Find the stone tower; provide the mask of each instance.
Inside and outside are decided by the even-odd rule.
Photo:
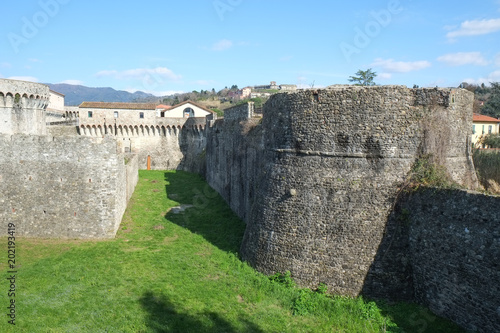
[[[0,79],[0,134],[25,134],[42,135],[46,134],[46,108],[49,102],[49,87],[45,85],[37,83],[5,79]]]

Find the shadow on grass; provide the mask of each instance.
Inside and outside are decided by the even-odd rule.
[[[206,311],[193,315],[177,310],[175,305],[165,295],[156,295],[151,292],[146,292],[140,299],[141,305],[147,313],[146,324],[153,332],[250,332],[264,332],[255,324],[245,319],[238,318],[237,327],[223,318],[216,312]]]
[[[218,193],[214,190],[198,175],[180,171],[173,173],[165,172],[166,188],[166,192],[168,198],[179,203],[179,207],[175,209],[171,209],[165,216],[166,219],[176,224],[204,237],[209,242],[225,252],[238,253],[241,245],[245,228],[245,224],[234,214],[226,203]]]
[[[449,320],[440,317],[434,314],[426,307],[416,304],[408,302],[402,302],[392,303],[382,300],[373,300],[381,311],[382,315],[391,318],[393,322],[397,324],[398,328],[392,332],[408,332],[431,333],[464,333],[468,332]]]

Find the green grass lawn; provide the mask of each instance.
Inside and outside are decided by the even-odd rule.
[[[3,281],[0,285],[0,302],[3,313],[0,323],[0,332],[385,332],[462,332],[456,326],[432,315],[421,307],[405,304],[388,305],[343,297],[333,297],[320,293],[295,288],[287,276],[271,279],[257,272],[239,259],[238,252],[245,226],[231,211],[222,199],[197,175],[181,172],[141,171],[139,182],[115,239],[100,241],[17,239],[16,316],[15,327],[7,323],[8,289],[6,255],[0,264]],[[181,205],[192,205],[184,211],[176,214],[171,208]],[[7,249],[7,237],[0,240]]]

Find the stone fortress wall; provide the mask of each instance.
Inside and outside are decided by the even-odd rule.
[[[470,154],[470,137],[472,125],[472,94],[460,89],[409,89],[401,86],[363,87],[340,86],[316,91],[312,90],[274,95],[264,106],[263,119],[244,119],[249,110],[236,109],[226,119],[217,121],[207,134],[207,180],[228,202],[231,208],[248,223],[241,249],[243,259],[262,272],[270,274],[289,270],[300,285],[315,288],[323,281],[333,293],[420,301],[438,314],[452,319],[467,328],[485,332],[500,330],[500,298],[496,284],[500,277],[498,267],[492,264],[500,257],[499,215],[487,212],[497,212],[500,199],[461,191],[433,196],[421,195],[419,201],[401,196],[401,188],[417,158],[427,156],[443,166],[454,180],[466,187],[474,188],[477,184]],[[482,221],[475,221],[469,210],[479,206],[487,211]],[[474,224],[475,233],[467,234]],[[404,204],[408,208],[395,210]]]
[[[129,103],[84,103],[78,108],[79,122],[78,131],[81,136],[98,137],[111,136],[116,139],[120,148],[124,152],[130,152],[138,155],[140,168],[146,169],[149,157],[151,169],[164,170],[180,169],[203,174],[204,162],[202,157],[206,146],[205,137],[205,129],[208,121],[214,118],[216,114],[211,114],[208,118],[195,116],[202,113],[194,103],[186,106],[193,110],[194,116],[184,117],[183,108],[179,107],[175,111],[171,110],[163,111],[155,109],[157,104]],[[175,112],[175,116],[169,113],[167,117],[161,113]],[[178,106],[187,105],[182,103]]]
[[[500,330],[499,268],[500,234],[497,210],[500,199],[464,191],[402,194],[401,187],[418,157],[427,156],[444,166],[454,181],[473,189],[477,184],[470,154],[470,137],[472,125],[472,94],[460,89],[410,89],[400,86],[366,87],[339,86],[321,90],[310,90],[273,95],[264,107],[263,118],[254,116],[253,104],[237,106],[226,111],[224,119],[161,119],[140,123],[117,123],[79,127],[80,137],[28,136],[9,132],[0,139],[0,221],[15,221],[24,235],[50,237],[91,238],[113,237],[137,178],[137,168],[145,169],[149,155],[153,169],[180,169],[201,173],[247,224],[241,250],[242,257],[260,271],[270,274],[289,270],[300,285],[315,288],[322,281],[334,293],[416,301],[470,329],[487,332]],[[4,107],[1,120],[12,119],[12,110]],[[138,155],[125,165],[123,152]],[[477,208],[485,211],[482,215],[469,213]],[[43,117],[44,106],[36,110]],[[5,98],[10,90],[1,91]]]
[[[50,94],[48,86],[30,82],[2,79],[0,82],[0,133],[11,134],[21,133],[41,135],[46,134],[46,114],[45,110],[49,102]]]
[[[49,88],[42,84],[10,80],[0,80],[0,98],[4,98],[0,107],[0,118],[2,122],[0,130],[0,221],[6,231],[8,223],[14,223],[18,236],[57,238],[111,238],[115,235],[129,199],[137,182],[138,157],[128,156],[129,163],[125,164],[125,155],[118,151],[118,145],[115,140],[108,138],[90,138],[74,136],[57,136],[47,135],[46,118],[46,111],[49,95]],[[21,96],[16,103],[16,95]]]
[[[89,138],[40,136],[16,134],[11,136],[1,136],[0,141],[0,200],[2,204],[0,210],[0,220],[4,223],[15,223],[17,235],[31,237],[54,238],[113,238],[119,226],[134,184],[138,180],[132,176],[137,173],[137,158],[125,166],[124,155],[116,153],[117,147],[115,140],[107,139],[97,142]]]
[[[155,170],[183,170],[204,174],[204,160],[203,156],[206,145],[205,129],[210,118],[164,118],[154,118],[145,120],[129,119],[123,117],[115,123],[104,126],[102,123],[79,125],[79,135],[100,138],[107,136],[115,137],[120,151],[133,153],[138,155],[140,169],[147,169],[148,155],[151,162],[151,168]]]

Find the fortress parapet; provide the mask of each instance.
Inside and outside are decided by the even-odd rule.
[[[0,79],[0,133],[5,134],[31,134],[42,135],[46,134],[46,109],[50,99],[49,87],[43,84],[14,80]]]

